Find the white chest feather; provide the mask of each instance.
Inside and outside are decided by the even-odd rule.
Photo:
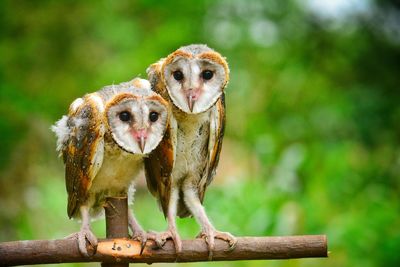
[[[92,185],[89,191],[89,195],[102,194],[111,196],[126,193],[133,180],[141,169],[143,164],[143,156],[125,152],[115,146],[105,146],[103,163],[98,173],[92,181]]]
[[[200,179],[201,174],[206,165],[208,156],[209,121],[210,112],[205,112],[200,114],[188,116],[183,118],[177,118],[178,124],[177,137],[176,160],[172,175],[173,181],[177,182],[183,178],[187,178],[196,180]]]

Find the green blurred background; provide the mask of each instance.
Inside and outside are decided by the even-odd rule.
[[[216,228],[241,236],[327,234],[331,253],[329,259],[307,259],[283,261],[254,261],[209,263],[215,266],[273,266],[399,266],[400,262],[400,178],[400,6],[398,1],[361,0],[303,1],[226,0],[182,1],[0,1],[0,241],[61,238],[79,229],[79,223],[67,219],[63,164],[55,151],[55,137],[48,128],[66,112],[70,103],[76,98],[110,84],[126,81],[136,76],[146,77],[146,67],[181,46],[193,43],[205,43],[227,57],[231,70],[231,80],[226,91],[227,101],[227,130],[218,173],[206,196],[205,205]],[[138,187],[134,209],[144,229],[163,230],[167,224],[147,190],[142,176],[137,182]],[[200,231],[193,219],[178,219],[179,230],[184,238],[192,238]],[[93,222],[95,234],[104,238],[104,219]],[[98,266],[98,264],[76,264],[71,266]]]

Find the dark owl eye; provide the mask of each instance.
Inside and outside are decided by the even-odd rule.
[[[156,122],[158,120],[159,114],[157,112],[151,111],[153,112],[150,112],[149,116],[149,120],[152,122]]]
[[[174,79],[178,81],[181,81],[184,77],[183,73],[181,71],[177,70],[178,71],[174,71],[173,74]]]
[[[122,111],[124,112],[119,113],[119,115],[118,115],[120,120],[124,122],[127,122],[131,120],[131,114],[128,112],[126,111]]]
[[[205,80],[210,80],[213,76],[213,72],[209,70],[204,70],[201,74],[202,78]]]

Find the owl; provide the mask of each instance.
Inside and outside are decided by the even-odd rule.
[[[181,217],[194,216],[201,227],[200,237],[204,238],[208,245],[210,259],[213,251],[215,238],[227,241],[233,250],[237,239],[229,233],[217,231],[210,221],[202,204],[207,187],[215,175],[221,150],[225,124],[225,109],[224,90],[229,79],[229,70],[226,60],[219,54],[205,45],[188,45],[180,48],[165,58],[152,65],[146,70],[153,90],[168,100],[172,108],[172,115],[165,135],[159,146],[145,160],[145,170],[148,187],[150,191],[158,200],[168,223],[167,231],[160,233],[153,233],[152,239],[156,241],[159,246],[163,245],[167,239],[173,239],[177,253],[181,253],[181,241],[176,227],[175,216]]]
[[[147,80],[136,78],[129,82],[122,83],[118,85],[107,86],[96,92],[88,94],[81,98],[76,99],[70,106],[68,115],[61,118],[52,128],[57,137],[57,149],[62,157],[65,164],[65,173],[66,187],[68,194],[68,204],[67,211],[69,217],[81,219],[81,230],[76,234],[80,252],[84,255],[89,256],[86,247],[86,238],[93,247],[97,247],[97,239],[90,229],[90,219],[101,214],[106,196],[124,196],[132,185],[132,181],[143,166],[144,157],[154,150],[162,139],[168,125],[170,113],[168,103],[159,95],[151,90],[150,84]],[[142,242],[142,250],[148,237],[135,218],[132,211],[128,211],[128,224],[133,234],[133,238]]]

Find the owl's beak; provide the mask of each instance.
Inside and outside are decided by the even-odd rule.
[[[144,152],[145,144],[145,137],[142,135],[140,138],[140,140],[139,144],[142,154]]]
[[[189,93],[188,100],[187,98],[189,108],[191,112],[193,112],[193,108],[195,101],[193,98],[194,97],[190,94]]]
[[[133,137],[135,138],[139,145],[139,147],[142,153],[144,152],[147,136],[147,130],[145,129],[140,129],[138,130],[133,130]]]
[[[198,90],[189,89],[186,94],[187,100],[188,105],[191,112],[193,112],[193,108],[195,103],[199,96],[199,94]]]

